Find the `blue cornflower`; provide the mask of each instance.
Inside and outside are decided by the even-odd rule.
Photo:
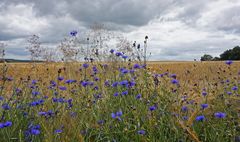
[[[146,134],[145,130],[139,130],[136,132],[140,135],[145,135]]]
[[[12,122],[10,121],[5,122],[3,125],[5,126],[3,127],[8,127],[12,126]]]
[[[89,64],[85,63],[84,62],[83,66],[85,69],[89,67]]]
[[[133,68],[136,69],[140,69],[142,67],[140,65],[136,63],[136,64],[133,65]]]
[[[59,89],[63,91],[67,90],[67,87],[63,86],[59,86]]]
[[[77,31],[75,30],[74,30],[70,32],[71,37],[72,36],[76,36],[77,35]]]
[[[11,77],[7,77],[7,81],[12,81],[14,79]]]
[[[128,94],[128,90],[124,91],[120,94],[124,95],[127,95]]]
[[[217,112],[213,115],[217,118],[225,118],[226,117],[226,113],[221,112]]]
[[[69,79],[64,82],[67,84],[69,84],[77,82],[78,81],[71,79]]]
[[[10,108],[10,107],[7,103],[3,103],[5,104],[2,104],[2,109],[7,110],[11,109]]]
[[[114,82],[112,85],[112,87],[117,87],[118,86],[118,82]]]
[[[32,95],[36,96],[41,94],[39,93],[41,92],[36,91],[32,91]]]
[[[60,81],[64,80],[64,77],[60,77],[62,76],[58,77],[59,82]]]
[[[186,106],[184,106],[180,109],[184,112],[188,111],[188,107]]]
[[[127,69],[121,68],[120,70],[122,74],[127,74],[129,71]]]
[[[110,52],[111,53],[113,54],[115,50],[113,49],[111,49]]]
[[[114,119],[116,119],[116,118],[121,121],[121,117],[123,114],[121,110],[115,113],[111,113],[111,117]]]
[[[123,86],[127,86],[128,85],[128,81],[126,80],[122,80],[124,81],[119,82],[119,85]]]
[[[208,107],[208,104],[201,104],[201,108],[204,109]]]
[[[81,84],[84,88],[85,87],[90,84],[89,83],[88,81],[82,81]]]
[[[151,106],[150,105],[149,110],[152,111],[156,110],[156,106]]]
[[[103,125],[105,121],[103,120],[98,120],[97,122],[99,125]]]
[[[98,71],[97,67],[95,66],[93,66],[92,69],[94,73],[97,73]]]
[[[228,91],[227,92],[228,95],[232,95],[232,92]]]
[[[202,93],[203,96],[206,96],[207,94],[206,90],[205,92],[204,90]]]
[[[35,85],[37,82],[37,80],[32,80],[32,84]]]
[[[39,113],[38,111],[38,115],[43,116],[47,115],[47,112],[40,111]]]
[[[234,62],[230,60],[227,61],[225,61],[225,64],[230,65]]]
[[[36,129],[31,129],[30,132],[32,135],[39,135],[40,134],[40,130]]]
[[[176,77],[176,74],[171,74],[170,77],[176,79],[177,75]]]
[[[54,131],[55,134],[59,134],[63,132],[63,130],[59,129],[58,129]]]
[[[141,94],[138,94],[136,97],[136,99],[140,99],[141,98]]]
[[[123,60],[124,59],[127,59],[129,57],[125,55],[122,55]]]
[[[121,56],[123,54],[120,52],[116,52],[115,55],[117,56]]]
[[[110,86],[109,80],[106,80],[104,83],[105,86]]]
[[[232,89],[233,91],[237,91],[238,89],[238,87],[237,86],[233,86]]]
[[[117,92],[113,94],[115,95],[114,96],[116,97],[120,94]]]
[[[8,121],[4,123],[0,123],[0,129],[5,127],[9,127],[12,126],[12,122],[10,121]]]
[[[4,123],[0,123],[0,129],[3,128],[4,128]]]
[[[204,121],[205,120],[205,116],[203,115],[198,116],[196,117],[196,121]]]
[[[173,84],[179,84],[179,81],[176,79],[172,79],[171,82]]]

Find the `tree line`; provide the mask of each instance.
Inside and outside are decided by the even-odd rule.
[[[221,54],[220,55],[219,57],[213,57],[212,55],[206,54],[203,55],[200,60],[203,61],[214,61],[229,60],[240,60],[240,46],[236,46],[232,49],[229,49],[225,51]]]

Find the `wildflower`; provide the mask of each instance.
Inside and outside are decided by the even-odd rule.
[[[123,90],[122,95],[127,95],[128,93],[127,89],[126,91],[124,91]]]
[[[140,99],[141,98],[141,94],[138,94],[136,97],[136,99]]]
[[[64,80],[64,77],[60,77],[62,76],[58,77],[59,82],[60,81]]]
[[[128,72],[128,70],[123,68],[120,69],[120,70],[122,74],[127,74]]]
[[[205,120],[205,116],[203,115],[198,116],[196,117],[196,121],[204,121]]]
[[[109,80],[106,80],[104,83],[105,86],[110,86]]]
[[[71,37],[72,36],[76,36],[77,35],[77,31],[75,30],[74,30],[70,32]]]
[[[115,55],[117,56],[121,56],[123,54],[120,52],[116,52]]]
[[[136,132],[140,135],[145,135],[146,134],[145,130],[139,130]]]
[[[32,95],[35,96],[39,95],[41,93],[37,91],[32,91]]]
[[[184,106],[180,109],[184,112],[188,111],[188,107],[186,106]]]
[[[233,86],[232,89],[233,91],[237,91],[238,89],[238,87],[237,86]]]
[[[201,104],[201,108],[204,109],[208,107],[208,104]]]
[[[225,62],[225,64],[230,65],[234,62],[230,60],[229,60]]]
[[[3,103],[5,104],[2,104],[2,109],[7,110],[11,109],[10,108],[10,107],[7,103]]]
[[[188,116],[183,116],[182,120],[183,119],[184,120],[188,120]]]
[[[111,53],[113,54],[114,53],[114,49],[111,49],[110,52]]]
[[[64,86],[59,86],[59,89],[63,91],[67,90],[68,89]]]
[[[77,80],[68,79],[70,80],[66,80],[65,83],[68,84],[75,83],[76,81]]]
[[[171,82],[173,84],[179,84],[179,81],[176,79],[172,79]]]
[[[119,82],[114,82],[112,85],[112,87],[117,87],[118,83]]]
[[[206,96],[207,94],[206,90],[205,92],[204,90],[202,93],[203,96]]]
[[[59,134],[63,132],[63,130],[59,129],[58,129],[54,131],[55,134]]]
[[[116,119],[116,118],[121,121],[121,116],[123,115],[122,111],[119,111],[115,113],[111,113],[111,117],[114,119]]]
[[[176,74],[171,74],[171,76],[169,77],[176,79],[177,75],[176,77]]]
[[[105,121],[104,120],[100,120],[97,122],[99,125],[103,125]]]
[[[96,66],[93,66],[92,69],[95,74],[99,71],[98,70]]]
[[[4,123],[0,123],[0,129],[5,127],[9,127],[12,126],[12,122],[10,121],[8,121]]]
[[[12,81],[14,79],[11,77],[7,77],[7,81]]]
[[[117,92],[113,94],[115,95],[114,96],[116,97],[120,94]]]
[[[40,130],[36,129],[31,129],[30,132],[32,135],[39,135],[40,134]]]
[[[119,82],[119,85],[123,86],[127,86],[128,85],[128,81],[126,80],[122,80],[124,81]]]
[[[225,118],[226,117],[226,113],[221,112],[217,112],[213,115],[217,118]]]
[[[227,93],[228,95],[232,95],[232,92],[228,91]]]
[[[156,106],[151,106],[150,105],[149,110],[152,111],[156,110]]]
[[[123,60],[124,59],[127,59],[129,57],[125,55],[122,55]]]
[[[140,69],[142,67],[140,65],[136,63],[137,64],[134,64],[133,68],[136,69]]]
[[[85,69],[89,67],[89,64],[85,63],[84,62],[83,66]]]
[[[5,122],[3,125],[5,126],[3,127],[8,127],[12,126],[12,122],[10,121]]]
[[[32,84],[35,85],[37,82],[37,80],[32,80]]]

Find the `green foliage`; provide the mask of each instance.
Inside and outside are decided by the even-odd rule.
[[[214,58],[212,56],[208,54],[204,54],[201,58],[201,61],[210,61]]]
[[[240,47],[238,46],[237,46],[232,49],[227,50],[223,53],[220,55],[220,59],[223,60],[240,60]]]

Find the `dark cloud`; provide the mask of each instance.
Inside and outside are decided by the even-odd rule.
[[[154,39],[154,46],[150,49],[153,54],[152,59],[178,59],[191,60],[198,57],[204,53],[211,53],[215,55],[239,43],[240,35],[240,18],[239,14],[240,4],[239,0],[203,0],[199,1],[185,0],[122,0],[117,1],[109,0],[76,0],[72,1],[64,0],[0,0],[0,41],[14,42],[7,51],[11,56],[22,57],[27,57],[28,53],[24,50],[26,38],[32,34],[36,34],[40,36],[41,41],[44,46],[56,46],[63,37],[67,36],[71,30],[78,30],[80,33],[86,31],[94,22],[103,23],[107,26],[109,30],[118,31],[125,35],[131,34],[131,40],[140,40],[147,34]]]

